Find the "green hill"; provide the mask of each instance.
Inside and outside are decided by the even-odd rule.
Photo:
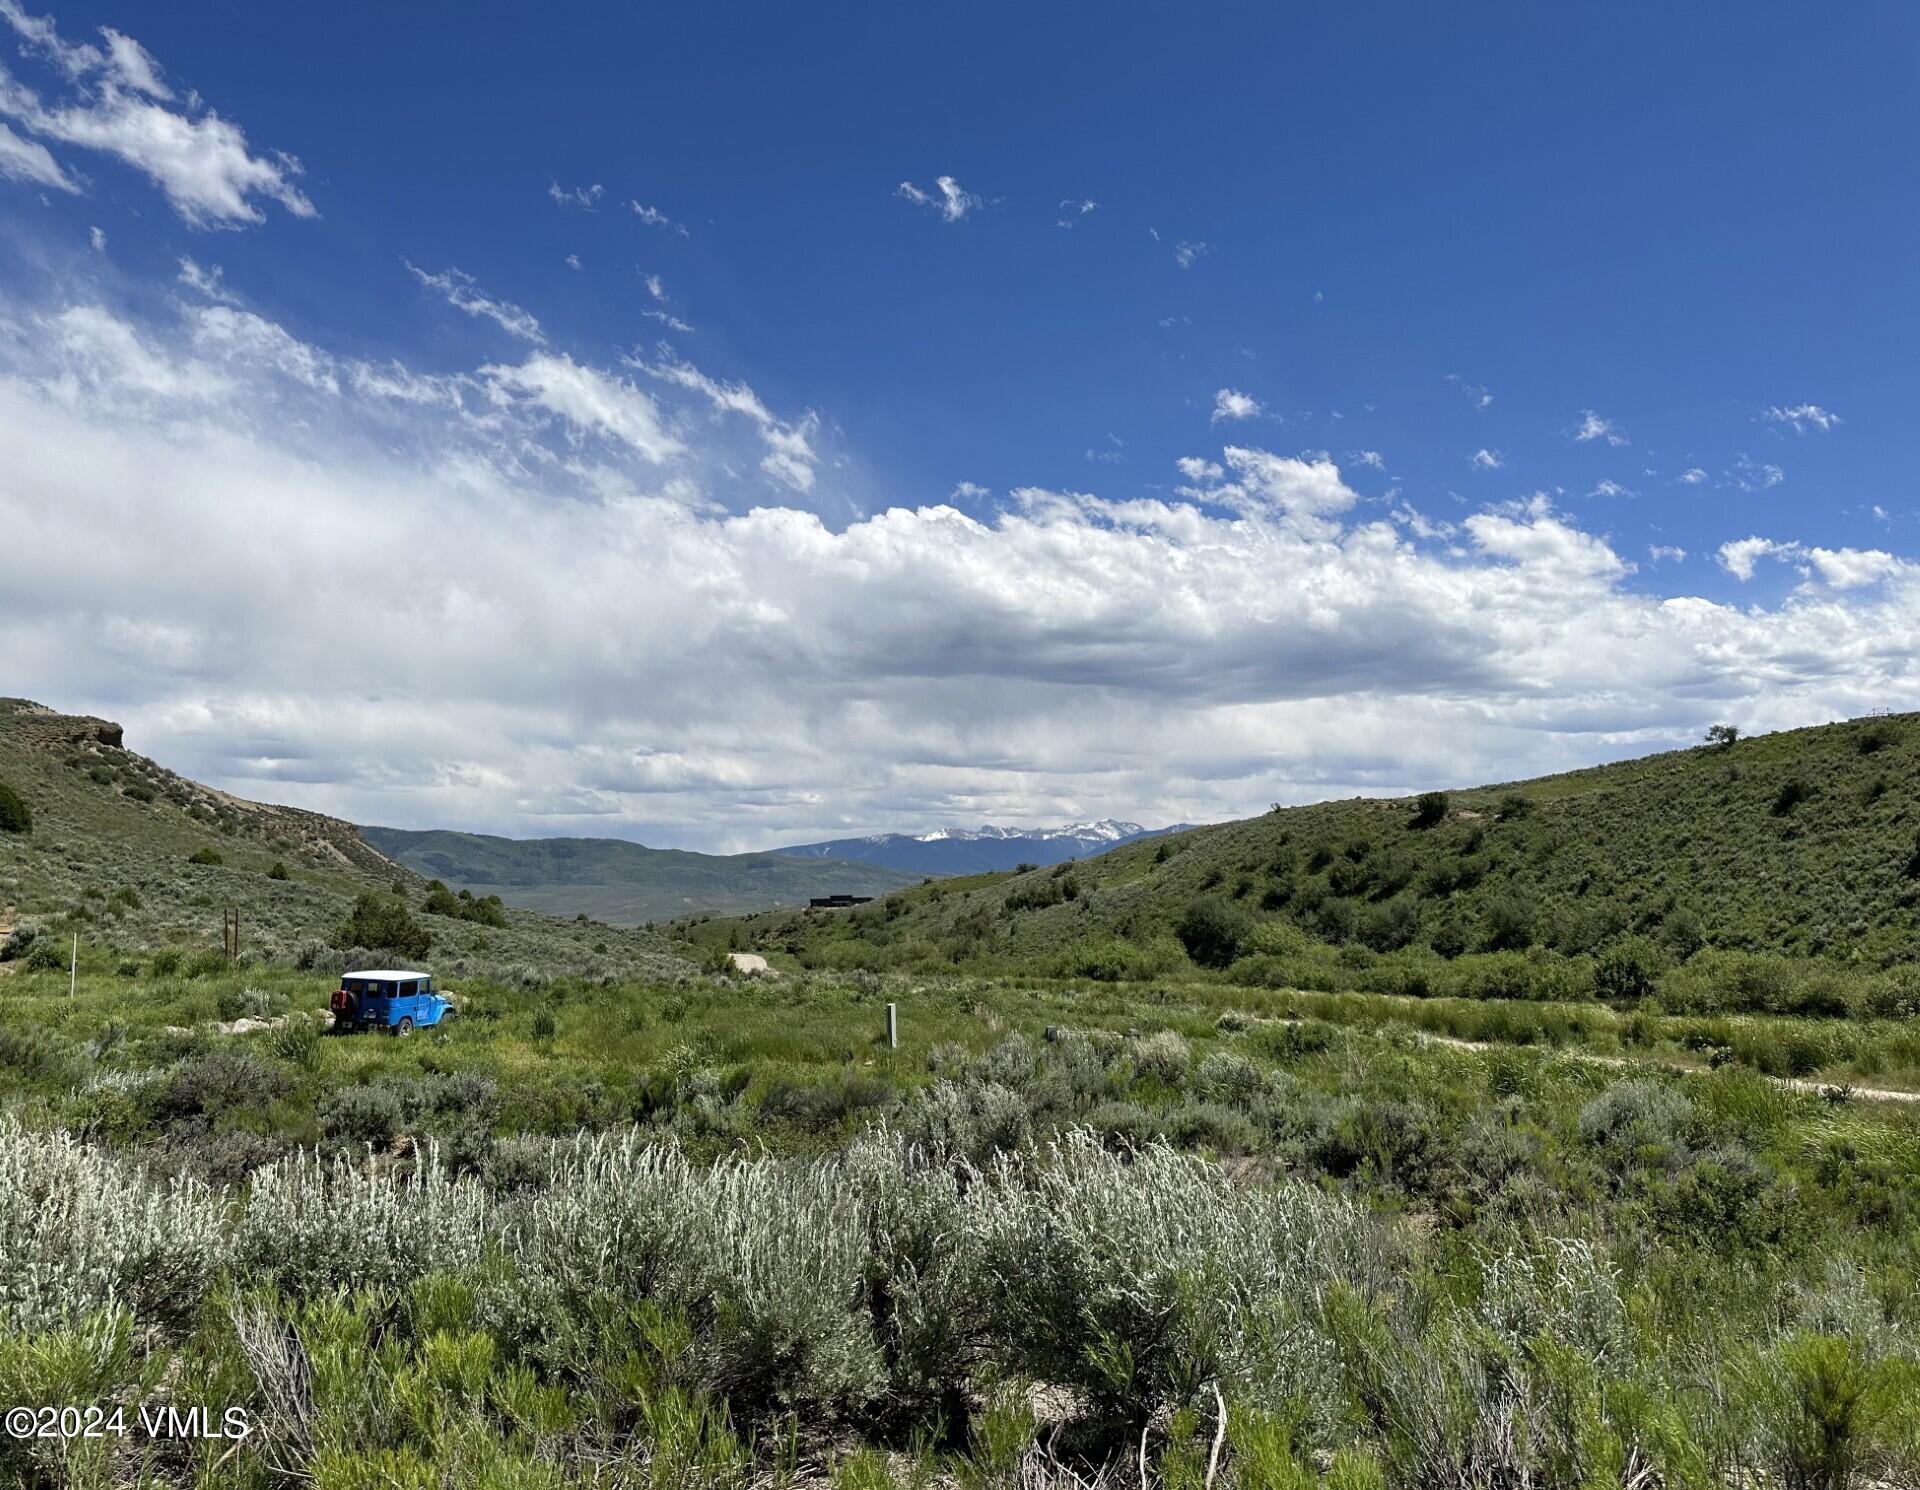
[[[316,813],[244,800],[186,779],[125,747],[122,728],[106,720],[62,714],[23,699],[0,700],[0,803],[17,797],[31,823],[27,832],[0,827],[0,971],[30,955],[33,933],[49,948],[79,933],[84,957],[130,953],[167,946],[219,953],[224,913],[239,911],[244,955],[320,966],[350,950],[339,933],[359,895],[399,893],[413,922],[429,937],[436,962],[608,975],[660,974],[683,966],[658,935],[511,911],[492,917],[498,924],[426,912],[426,880],[369,845],[351,824]]]
[[[1803,996],[1805,982],[1785,964],[1877,971],[1920,953],[1919,715],[1879,717],[1669,753],[1541,779],[1455,791],[1430,800],[1351,800],[1290,809],[1127,846],[1071,866],[934,883],[853,912],[769,916],[697,930],[809,965],[980,969],[1144,978],[1198,963],[1228,967],[1242,981],[1543,996],[1647,993],[1658,985],[1671,1001],[1702,1001],[1704,981],[1768,984],[1739,996],[1755,1007]]]
[[[705,913],[729,914],[805,903],[809,898],[839,893],[876,896],[919,882],[923,876],[873,865],[763,853],[724,856],[650,848],[623,840],[599,838],[518,839],[449,831],[416,831],[364,826],[361,836],[389,857],[421,873],[477,895],[498,894],[505,903],[552,914],[585,913],[614,924],[631,925]]]

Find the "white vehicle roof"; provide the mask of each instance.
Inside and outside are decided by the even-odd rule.
[[[344,973],[342,977],[386,981],[429,978],[430,974],[419,971],[387,970],[364,970]]]

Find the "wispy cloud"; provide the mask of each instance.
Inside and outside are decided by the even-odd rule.
[[[1573,440],[1583,443],[1601,441],[1611,446],[1618,447],[1628,445],[1630,441],[1623,431],[1619,430],[1611,420],[1589,409],[1582,411],[1581,421],[1572,433]]]
[[[29,182],[75,195],[81,189],[63,170],[46,147],[38,142],[21,138],[4,124],[0,122],[0,176],[12,180]],[[4,83],[4,73],[0,71],[0,83]]]
[[[1259,417],[1263,411],[1263,405],[1258,399],[1241,391],[1229,388],[1221,388],[1216,391],[1210,423],[1217,423],[1226,420],[1245,420]]]
[[[1174,248],[1174,259],[1181,269],[1189,271],[1199,259],[1210,252],[1210,244],[1205,241],[1179,241]]]
[[[218,265],[204,267],[188,256],[178,259],[178,281],[207,299],[224,304],[238,304],[236,299],[224,286],[224,270]]]
[[[549,197],[562,207],[593,211],[604,193],[604,187],[598,183],[568,188],[555,181],[548,188]]]
[[[472,316],[491,320],[514,336],[536,343],[544,343],[545,336],[536,318],[517,305],[490,297],[479,290],[473,277],[458,268],[450,268],[438,274],[431,274],[404,260],[408,269],[422,285],[440,292],[452,306]]]
[[[1825,433],[1843,422],[1841,417],[1813,403],[1803,403],[1791,406],[1772,406],[1765,410],[1763,417],[1771,422],[1790,425],[1796,433],[1805,433],[1810,429]]]
[[[1480,470],[1499,470],[1505,465],[1504,456],[1498,451],[1483,447],[1474,452],[1469,458],[1469,464],[1474,468]]]
[[[1099,203],[1091,199],[1063,199],[1059,205],[1056,226],[1065,229],[1072,229],[1080,219],[1098,209]]]
[[[956,223],[987,204],[981,196],[964,190],[952,175],[943,175],[937,178],[933,193],[923,190],[910,181],[901,181],[893,194],[918,206],[932,208],[946,223]]]
[[[655,207],[641,203],[637,200],[629,200],[628,207],[642,223],[668,231],[680,237],[690,236],[686,227]]]
[[[1611,479],[1602,479],[1597,482],[1589,492],[1588,496],[1611,499],[1628,498],[1637,495],[1633,490]]]
[[[1468,400],[1472,407],[1477,411],[1484,411],[1490,407],[1493,402],[1493,396],[1487,387],[1469,381],[1457,373],[1447,373],[1444,380],[1455,385]]]
[[[564,262],[571,269],[577,271],[582,268],[582,261],[577,253],[570,253],[565,256]]]
[[[1770,489],[1784,482],[1784,471],[1779,465],[1755,461],[1742,452],[1726,474],[1726,482],[1738,489],[1749,493]]]
[[[1382,454],[1374,450],[1349,451],[1348,459],[1353,465],[1384,471],[1385,463]]]
[[[1648,550],[1650,560],[1655,563],[1684,561],[1687,556],[1687,549],[1676,545],[1651,545]]]
[[[163,80],[158,63],[136,41],[108,27],[101,30],[104,46],[64,41],[50,18],[31,15],[15,0],[0,0],[0,16],[21,39],[23,52],[45,56],[65,77],[67,96],[50,103],[0,68],[0,113],[38,139],[26,141],[0,123],[0,173],[70,192],[78,189],[41,141],[98,152],[139,170],[153,180],[182,219],[195,227],[233,227],[265,220],[257,200],[272,200],[297,217],[312,218],[317,210],[294,183],[303,170],[297,158],[285,153],[255,154],[240,127],[208,109],[195,93],[181,100]]]
[[[635,355],[626,359],[629,365],[657,379],[703,395],[718,411],[745,416],[756,428],[767,450],[760,463],[762,471],[797,492],[809,492],[814,488],[819,457],[811,442],[819,427],[818,416],[810,411],[795,422],[777,418],[753,389],[743,382],[721,382],[663,349],[660,356],[652,360]]]
[[[1690,467],[1675,478],[1679,483],[1692,486],[1704,484],[1708,479],[1706,471],[1699,467]]]

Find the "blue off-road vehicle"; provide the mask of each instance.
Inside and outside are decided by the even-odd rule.
[[[421,971],[369,970],[346,973],[331,1000],[335,1029],[341,1032],[383,1030],[398,1036],[410,1035],[415,1028],[432,1028],[451,1018],[456,1011],[450,999],[434,991],[432,975]]]

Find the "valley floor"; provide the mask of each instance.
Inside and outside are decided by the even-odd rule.
[[[280,968],[160,974],[141,962],[112,971],[21,970],[0,988],[0,1404],[235,1407],[255,1430],[243,1444],[128,1438],[0,1442],[7,1484],[252,1486],[899,1485],[1310,1486],[1920,1484],[1920,1051],[1900,1021],[1674,1017],[1579,1004],[1511,1004],[1237,987],[851,975],[616,984],[570,978],[458,984],[460,1020],[407,1040],[319,1033],[329,980]],[[900,1010],[900,1048],[884,1041],[886,1004]]]

